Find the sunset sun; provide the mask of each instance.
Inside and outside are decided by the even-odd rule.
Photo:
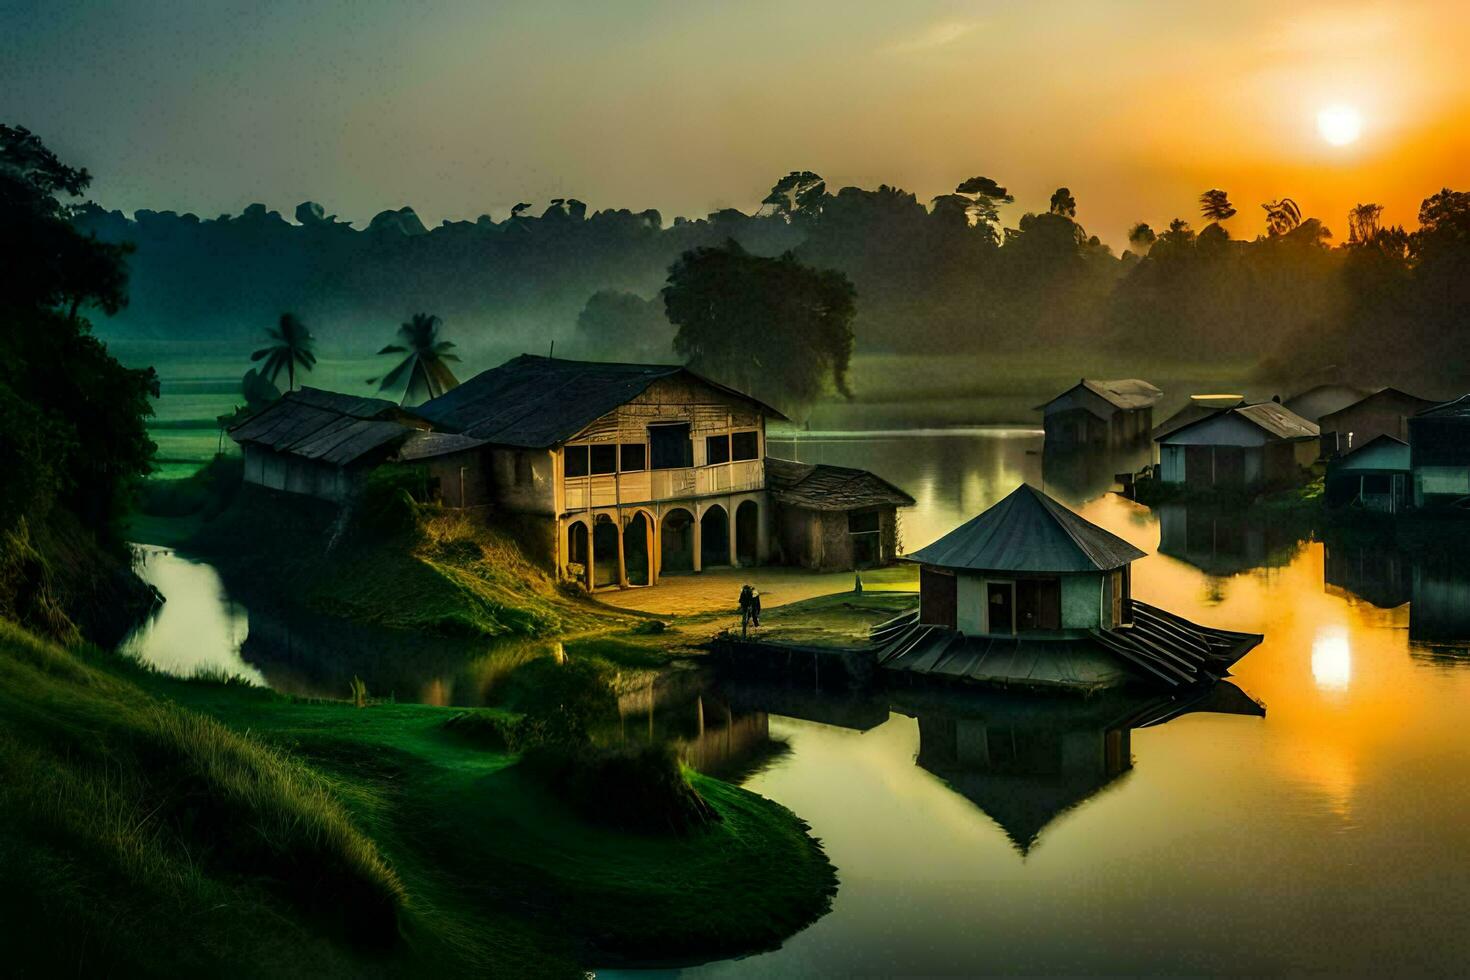
[[[1343,146],[1358,141],[1362,130],[1362,116],[1356,108],[1348,105],[1339,104],[1326,107],[1317,113],[1317,126],[1319,134],[1328,143],[1334,146]]]

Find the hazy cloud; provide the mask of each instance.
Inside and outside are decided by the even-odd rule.
[[[930,51],[948,46],[970,34],[980,26],[978,21],[945,20],[931,24],[918,34],[886,46],[881,51],[886,54],[910,54]]]

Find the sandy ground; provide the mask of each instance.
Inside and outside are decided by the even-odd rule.
[[[611,606],[659,615],[686,616],[720,612],[737,613],[741,586],[749,582],[761,593],[763,610],[819,596],[852,591],[854,584],[854,572],[820,573],[780,566],[763,566],[751,568],[718,568],[698,573],[665,576],[656,586],[598,592],[595,599]],[[862,572],[864,590],[916,591],[918,587],[918,569],[916,565],[902,564]]]

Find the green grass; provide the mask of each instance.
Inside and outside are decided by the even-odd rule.
[[[33,972],[307,974],[485,973],[508,976],[570,976],[589,966],[733,956],[773,945],[825,911],[835,884],[833,870],[798,818],[772,802],[696,773],[686,777],[720,819],[680,836],[625,832],[589,821],[484,732],[516,728],[522,718],[498,708],[464,712],[432,706],[297,700],[222,679],[181,681],[101,653],[73,654],[0,623],[0,857],[8,874],[0,922],[9,968]]]
[[[803,646],[853,647],[867,644],[870,628],[919,605],[917,593],[876,590],[860,593],[845,593],[818,597],[773,608],[762,613],[762,627],[754,634],[763,640]]]

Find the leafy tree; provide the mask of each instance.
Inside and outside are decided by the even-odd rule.
[[[1297,228],[1301,224],[1302,218],[1300,208],[1292,198],[1283,198],[1277,201],[1268,202],[1261,205],[1266,214],[1267,233],[1273,237],[1285,235]]]
[[[314,351],[315,339],[307,328],[294,313],[281,314],[277,326],[265,331],[271,343],[251,355],[251,362],[265,360],[260,370],[260,376],[274,384],[283,369],[288,374],[288,390],[295,390],[295,371],[298,364],[308,373],[316,363]]]
[[[1219,189],[1210,189],[1201,194],[1199,201],[1202,216],[1208,221],[1218,223],[1229,219],[1238,213],[1229,200],[1226,191]]]
[[[954,193],[968,202],[966,212],[973,224],[988,226],[994,226],[999,220],[999,206],[1014,203],[1014,197],[1006,189],[991,178],[976,175],[960,183]]]
[[[792,171],[776,183],[762,202],[763,207],[770,209],[769,213],[790,221],[800,217],[810,217],[820,214],[826,195],[826,183],[820,175],[810,171]]]
[[[1380,222],[1383,206],[1375,203],[1357,204],[1348,212],[1349,236],[1349,244],[1364,244],[1371,243],[1381,231]]]
[[[1049,213],[1072,219],[1076,219],[1077,204],[1075,199],[1067,187],[1059,187],[1051,196],[1049,206]]]
[[[377,383],[380,391],[394,387],[407,376],[407,382],[401,404],[415,405],[436,397],[460,384],[446,363],[460,358],[451,352],[456,346],[452,341],[438,339],[442,320],[436,315],[415,313],[409,321],[400,325],[397,336],[401,343],[389,344],[378,351],[378,355],[395,354],[406,355],[400,363],[381,379],[369,379],[369,384]]]
[[[1128,240],[1134,251],[1144,255],[1152,247],[1157,237],[1151,226],[1144,222],[1139,222],[1130,228],[1128,232]]]
[[[789,252],[773,259],[752,254],[732,240],[722,247],[700,247],[685,253],[671,268],[662,294],[668,319],[678,328],[673,347],[691,366],[733,386],[772,401],[807,404],[819,394],[829,378],[837,392],[850,397],[846,378],[854,342],[852,321],[856,311],[856,292],[843,273],[806,267]]]

